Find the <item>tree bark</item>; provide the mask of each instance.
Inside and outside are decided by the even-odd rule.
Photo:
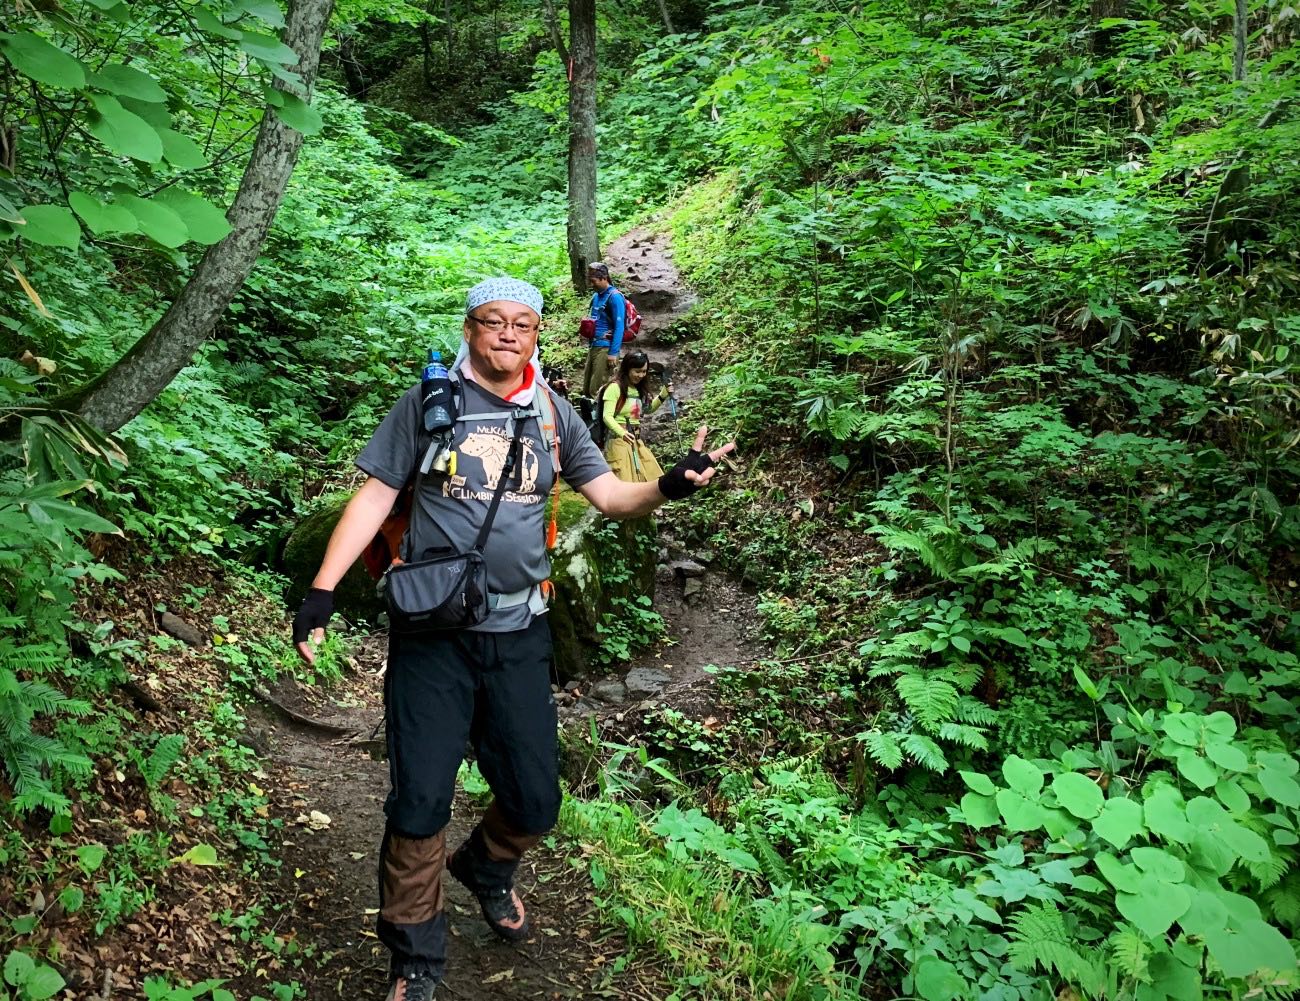
[[[434,89],[432,64],[433,58],[429,26],[426,22],[420,24],[419,29],[421,44],[422,66],[422,78],[427,89],[432,93]]]
[[[667,34],[671,35],[676,33],[667,7],[666,0],[658,0],[658,6]]]
[[[569,92],[570,132],[568,172],[568,248],[573,286],[580,293],[587,289],[586,271],[588,264],[600,258],[596,218],[597,155],[595,130],[597,117],[596,98],[597,74],[595,0],[570,0],[570,49],[572,64]]]
[[[1235,0],[1233,24],[1234,44],[1233,79],[1238,82],[1244,81],[1246,74],[1246,62],[1248,35],[1248,15],[1247,0]]]
[[[226,216],[234,229],[220,242],[208,248],[180,294],[154,326],[110,369],[60,403],[106,433],[115,431],[139,414],[191,360],[198,347],[209,335],[252,269],[280,204],[303,143],[303,135],[282,122],[268,106],[236,197]],[[309,101],[317,72],[322,41],[334,0],[292,0],[283,39],[301,58],[295,69],[304,82],[305,92],[296,95]],[[277,78],[273,86],[290,93],[296,90]]]
[[[447,67],[450,74],[454,54],[454,25],[451,0],[444,0],[443,7],[443,14]]]

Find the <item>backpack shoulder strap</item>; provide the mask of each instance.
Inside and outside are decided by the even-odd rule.
[[[538,392],[535,397],[539,423],[544,444],[551,457],[554,472],[558,475],[562,468],[559,449],[560,441],[555,401],[549,387],[539,387],[542,391]]]
[[[560,441],[556,411],[556,404],[549,387],[543,384],[536,396],[537,406],[542,435],[553,466],[553,482],[549,516],[546,530],[545,545],[548,550],[554,548],[558,540],[558,512],[561,482],[562,463],[560,453]]]

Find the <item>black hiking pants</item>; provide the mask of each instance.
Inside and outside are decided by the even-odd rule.
[[[474,747],[480,771],[492,789],[494,801],[461,850],[468,851],[475,879],[484,889],[510,886],[520,856],[554,826],[560,811],[556,707],[551,688],[551,635],[545,616],[539,616],[527,629],[506,633],[464,632],[390,637],[385,699],[391,788],[384,808],[388,820],[380,853],[380,907],[377,936],[390,949],[395,973],[427,972],[441,978],[446,958],[446,922],[442,899],[442,875],[446,859],[444,831],[450,819],[457,772],[469,741]]]

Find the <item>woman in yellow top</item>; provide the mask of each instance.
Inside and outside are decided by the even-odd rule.
[[[617,376],[601,391],[602,418],[606,434],[606,459],[619,479],[628,482],[652,482],[662,475],[662,469],[651,451],[640,438],[640,426],[643,415],[659,408],[672,394],[672,384],[665,385],[657,395],[650,395],[653,388],[647,355],[638,349],[623,356]]]

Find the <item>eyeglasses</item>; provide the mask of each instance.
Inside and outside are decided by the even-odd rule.
[[[502,332],[509,326],[516,333],[522,336],[529,336],[538,330],[539,325],[527,320],[506,321],[499,318],[484,319],[469,313],[468,318],[473,320],[491,333],[498,334]]]

